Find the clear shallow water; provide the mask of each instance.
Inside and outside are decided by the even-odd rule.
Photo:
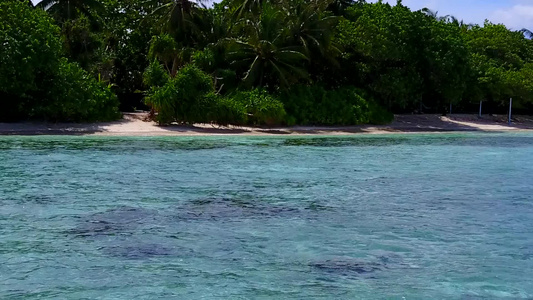
[[[533,297],[533,134],[444,134],[438,135],[279,138],[211,137],[120,138],[102,137],[0,137],[0,299],[498,299],[524,299]]]

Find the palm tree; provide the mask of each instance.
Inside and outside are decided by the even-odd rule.
[[[53,15],[57,17],[60,21],[75,19],[79,16],[79,12],[84,14],[92,21],[94,20],[93,15],[93,11],[103,10],[104,5],[97,0],[42,0],[36,6],[49,12]]]
[[[438,15],[438,11],[433,11],[427,8],[421,9],[424,14],[435,19],[440,22],[442,22],[454,24],[459,27],[460,27],[463,32],[467,31],[471,29],[477,25],[470,23],[465,23],[464,20],[460,20],[455,17],[455,16],[451,15],[447,15],[439,17]]]
[[[307,54],[311,56],[320,55],[324,56],[327,51],[335,48],[332,42],[335,26],[340,18],[332,16],[326,10],[331,1],[315,0],[311,1],[301,0],[289,1],[290,5],[287,9],[290,13],[288,25],[288,31],[291,39],[294,44],[300,44],[305,50]]]
[[[533,32],[528,29],[524,28],[519,31],[519,32],[523,34],[527,39],[533,39]]]
[[[18,1],[27,3],[30,7],[34,7],[33,2],[30,0],[20,0]]]
[[[155,8],[142,22],[153,19],[162,27],[162,35],[153,39],[151,43],[150,54],[151,59],[156,58],[163,62],[169,72],[170,76],[174,77],[179,69],[191,60],[191,56],[195,48],[200,48],[206,44],[206,32],[204,32],[207,20],[206,15],[205,5],[202,4],[208,0],[150,0],[146,2]]]
[[[339,67],[338,59],[342,52],[334,41],[333,37],[335,33],[335,29],[340,17],[332,15],[331,8],[332,0],[291,0],[287,10],[290,14],[288,23],[289,43],[293,45],[300,45],[309,59],[309,63],[308,67],[309,73],[313,75],[312,79],[322,81],[321,75],[330,72]]]
[[[328,6],[328,10],[332,11],[336,16],[342,15],[347,8],[353,5],[356,1],[352,0],[331,0],[327,2],[330,2]]]
[[[474,24],[470,23],[465,23],[464,20],[460,20],[458,19],[454,16],[450,15],[445,15],[447,16],[437,17],[436,19],[441,22],[450,23],[455,25],[461,28],[470,29],[475,26]]]
[[[232,60],[232,64],[244,67],[246,71],[243,80],[249,87],[254,85],[263,86],[267,85],[269,81],[275,81],[278,77],[283,85],[288,86],[291,82],[308,76],[306,70],[302,68],[302,64],[309,59],[300,46],[287,45],[287,30],[284,25],[286,17],[282,12],[269,3],[263,3],[262,11],[257,20],[246,20],[244,30],[246,33],[244,39],[233,39],[231,50],[229,56]]]
[[[449,23],[459,24],[460,21],[454,16],[450,15],[446,15],[444,16],[438,17],[437,20],[442,22]]]
[[[196,35],[201,35],[201,30],[200,25],[203,21],[203,4],[207,0],[199,0],[195,1],[187,0],[164,0],[162,4],[160,0],[151,0],[156,8],[150,13],[149,17],[156,19],[162,27],[163,31],[170,33],[176,40],[178,42],[186,46],[193,46],[197,41]]]
[[[426,7],[424,8],[422,8],[421,11],[422,13],[432,18],[439,20],[438,13],[438,11],[434,11]],[[445,18],[447,18],[446,16]]]
[[[229,5],[234,12],[237,19],[241,19],[246,13],[251,13],[256,14],[260,13],[262,8],[265,3],[270,2],[270,4],[275,4],[279,1],[256,0],[231,0]]]

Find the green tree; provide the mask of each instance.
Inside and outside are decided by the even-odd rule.
[[[309,59],[307,70],[312,80],[322,82],[329,77],[328,73],[335,72],[339,69],[338,59],[341,53],[339,45],[333,41],[336,31],[336,26],[341,18],[332,15],[328,8],[332,1],[317,0],[313,1],[295,0],[290,0],[285,2],[284,9],[290,13],[287,19],[287,26],[288,44],[300,47]]]
[[[498,25],[486,22],[483,27],[476,26],[465,32],[470,52],[469,60],[473,75],[469,82],[471,89],[467,95],[468,99],[474,102],[484,100],[497,106],[507,102],[513,96],[517,105],[533,102],[533,90],[530,89],[532,80],[528,75],[533,61],[533,42],[525,37],[521,31],[510,31],[503,25]]]
[[[401,111],[421,110],[440,111],[451,102],[456,103],[460,101],[466,88],[468,70],[468,50],[460,28],[455,22],[449,22],[449,18],[440,18],[435,14],[426,10],[413,12],[399,2],[394,6],[381,2],[372,4],[368,3],[358,3],[346,11],[346,20],[339,22],[337,40],[345,50],[341,65],[349,67],[340,73],[340,81],[345,80],[357,86],[367,86],[379,102],[390,109]]]
[[[101,34],[96,33],[92,31],[88,19],[84,16],[80,16],[78,19],[68,20],[63,23],[61,34],[62,35],[63,47],[69,59],[78,63],[83,69],[90,70],[102,60],[99,53],[105,42]]]
[[[194,46],[196,42],[196,36],[200,34],[199,24],[202,22],[203,14],[200,4],[203,1],[179,0],[168,0],[163,2],[163,4],[158,6],[151,12],[150,17],[154,18],[158,20],[158,24],[162,25],[165,33],[169,33],[175,38],[177,42],[189,47]]]
[[[187,66],[180,70],[174,78],[167,80],[165,84],[159,87],[155,87],[151,89],[146,100],[149,105],[157,112],[157,119],[160,124],[169,124],[173,122],[185,123],[208,122],[207,113],[210,109],[212,104],[209,100],[213,99],[207,95],[214,92],[214,89],[211,77],[194,66]],[[160,73],[155,70],[154,73]],[[159,81],[160,84],[165,81]]]
[[[16,119],[24,117],[24,110],[33,97],[37,96],[45,87],[45,79],[51,74],[56,72],[61,51],[61,44],[58,38],[59,34],[59,29],[43,11],[33,9],[24,3],[17,1],[2,1],[0,5],[0,39],[2,46],[0,50],[0,101],[2,108],[0,115],[0,119]]]
[[[150,61],[148,57],[150,42],[154,35],[161,33],[161,28],[156,25],[156,20],[146,17],[148,13],[154,10],[156,6],[152,1],[138,0],[100,0],[106,9],[98,13],[103,23],[103,29],[99,34],[103,44],[97,51],[99,61],[93,66],[92,71],[102,74],[103,78],[110,81],[121,102],[121,109],[128,110],[135,108],[144,108],[143,97],[143,72],[148,66]]]
[[[335,15],[343,15],[347,9],[351,7],[357,1],[353,0],[330,0],[328,4],[328,10],[332,11]]]
[[[308,54],[314,56],[322,56],[333,47],[332,38],[334,34],[334,30],[339,18],[329,14],[326,10],[328,3],[323,1],[314,1],[310,2],[302,0],[288,0],[286,9],[290,11],[287,21],[289,43],[296,45],[301,45]]]
[[[284,25],[286,20],[286,16],[283,11],[270,4],[265,3],[261,14],[257,16],[257,19],[247,21],[244,28],[245,36],[233,39],[231,50],[228,54],[233,65],[239,68],[244,68],[245,71],[243,79],[244,83],[249,86],[261,86],[270,85],[271,88],[278,82],[284,85],[288,85],[293,82],[308,76],[307,70],[303,67],[308,58],[300,46],[287,44],[287,29]]]
[[[344,85],[367,86],[378,101],[389,109],[398,110],[411,109],[420,102],[422,95],[423,77],[417,69],[423,54],[419,51],[426,45],[419,45],[423,36],[423,31],[417,26],[415,17],[409,9],[400,5],[393,7],[385,3],[378,2],[374,4],[366,3],[357,3],[346,11],[345,19],[340,22],[337,28],[336,42],[344,49],[340,65],[344,67],[330,77],[337,78],[337,84]]]
[[[37,7],[42,8],[61,21],[76,19],[82,14],[94,21],[93,14],[97,11],[101,11],[105,8],[99,0],[41,0],[37,5]]]
[[[280,1],[252,0],[228,0],[230,1],[225,1],[230,9],[233,13],[233,16],[237,19],[243,18],[248,14],[252,14],[256,15],[261,13],[264,5],[268,2],[272,5],[276,4]]]
[[[0,2],[0,42],[5,46],[0,48],[0,102],[3,108],[0,116],[0,120],[17,120],[29,118],[46,119],[57,121],[79,121],[108,120],[118,117],[116,98],[108,86],[98,81],[87,73],[76,64],[68,63],[66,59],[60,56],[62,51],[59,35],[59,29],[45,12],[31,8],[25,2],[11,1]]]

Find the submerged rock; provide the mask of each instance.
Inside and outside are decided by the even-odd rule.
[[[162,219],[157,218],[160,216],[157,211],[141,208],[123,206],[97,213],[88,215],[82,218],[79,224],[67,233],[78,237],[89,238],[95,247],[105,255],[125,259],[146,259],[177,255],[176,249],[163,239],[154,241],[153,236],[146,232],[146,228],[151,228],[155,223],[159,223]]]
[[[68,232],[70,234],[83,237],[94,236],[101,236],[125,234],[130,234],[136,229],[144,223],[144,221],[154,216],[156,213],[150,210],[140,208],[126,207],[120,207],[118,208],[94,214],[84,217],[78,226]]]
[[[353,277],[368,276],[365,278],[375,278],[374,274],[388,270],[401,269],[417,269],[418,267],[406,263],[403,257],[397,253],[388,251],[375,251],[366,258],[336,257],[329,259],[313,262],[309,264],[313,268],[318,271],[330,274],[335,274],[343,276],[355,276]]]
[[[349,258],[335,258],[322,261],[315,262],[310,264],[310,266],[318,270],[329,273],[333,273],[345,276],[356,275],[364,275],[378,271],[384,270],[386,266],[385,264],[378,261],[366,261],[357,259]]]
[[[213,198],[211,199],[204,199],[192,201],[177,208],[175,217],[184,220],[207,220],[230,219],[261,217],[278,217],[276,216],[291,217],[302,214],[302,210],[282,205],[271,205],[264,203],[225,198]]]
[[[160,244],[150,243],[142,243],[134,242],[130,244],[127,243],[104,247],[100,248],[104,253],[111,256],[116,257],[127,259],[147,259],[160,257],[171,256],[177,255],[177,251],[174,250],[174,248],[165,246]]]

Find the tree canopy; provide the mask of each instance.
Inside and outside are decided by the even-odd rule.
[[[505,102],[512,96],[519,110],[531,114],[533,105],[533,44],[529,30],[513,31],[500,24],[467,24],[451,16],[441,16],[426,9],[413,12],[400,1],[395,5],[346,0],[227,0],[211,5],[206,1],[180,0],[43,0],[34,7],[26,1],[8,0],[0,3],[0,38],[3,46],[0,50],[0,93],[5,114],[0,115],[0,120],[34,118],[65,120],[92,120],[114,118],[118,102],[121,109],[150,108],[155,118],[162,123],[183,123],[206,122],[242,124],[351,124],[388,122],[392,112],[445,112],[451,103],[460,111],[470,112],[478,101],[485,101],[491,112],[505,112]],[[90,93],[75,91],[77,87],[87,89]]]

